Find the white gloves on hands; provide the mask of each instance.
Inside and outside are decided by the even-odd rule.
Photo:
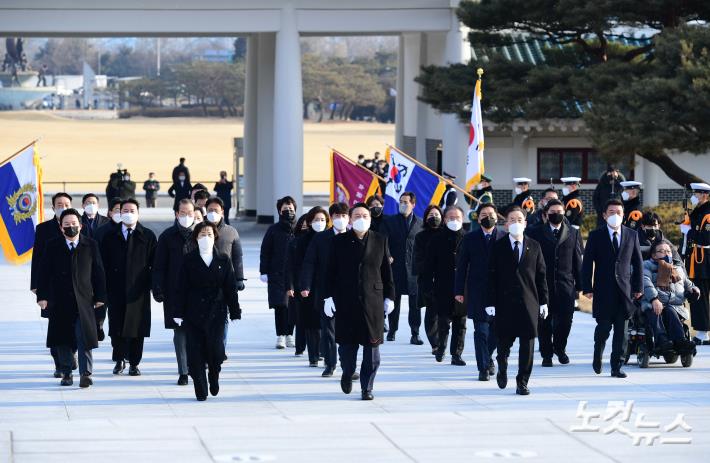
[[[495,307],[491,306],[485,308],[485,312],[490,316],[495,316],[496,310],[495,312]]]
[[[260,277],[260,281],[264,283],[268,283],[268,275],[266,274],[261,274]]]
[[[385,315],[389,315],[394,309],[394,302],[388,298],[384,298],[384,307]]]
[[[334,315],[336,311],[334,302],[332,297],[330,297],[324,300],[324,313],[327,317],[332,318]]]
[[[173,318],[173,320],[178,326],[182,326],[183,322],[183,319],[181,318]]]
[[[681,224],[680,226],[680,230],[683,235],[686,235],[691,228],[691,226],[687,224]]]
[[[547,304],[545,304],[540,306],[540,316],[544,319],[546,319],[549,313]]]

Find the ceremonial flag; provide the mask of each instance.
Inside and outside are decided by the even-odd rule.
[[[442,178],[406,154],[394,147],[389,146],[385,156],[389,167],[385,197],[384,214],[398,214],[399,198],[405,191],[412,191],[416,196],[416,204],[414,210],[415,215],[421,218],[427,206],[431,204],[439,204],[446,188],[446,184]]]
[[[481,86],[481,76],[484,72],[479,68],[478,73],[479,76],[476,82],[471,111],[469,142],[467,154],[466,173],[466,183],[465,187],[466,191],[470,191],[481,181],[481,177],[484,173],[484,140],[481,110],[481,101],[482,97]]]
[[[379,183],[376,175],[363,167],[359,166],[340,153],[335,150],[331,150],[331,174],[330,203],[343,202],[351,206],[359,202],[365,202],[368,197],[374,195],[379,190]]]
[[[7,261],[16,264],[27,262],[31,258],[34,241],[36,225],[43,221],[43,200],[41,182],[41,168],[34,142],[0,163],[0,243]]]

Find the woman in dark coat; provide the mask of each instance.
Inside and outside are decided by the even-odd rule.
[[[296,201],[289,196],[277,200],[277,210],[279,214],[279,221],[269,227],[262,241],[260,253],[260,278],[262,282],[267,283],[269,308],[274,309],[275,323],[277,339],[276,344],[276,349],[284,349],[287,345],[295,347],[292,334],[294,326],[289,319],[288,307],[289,301],[286,284],[286,263],[289,244],[294,238],[294,225],[296,214]]]
[[[417,284],[420,289],[422,286],[421,276],[422,269],[426,255],[426,250],[432,238],[441,231],[441,226],[443,215],[441,208],[436,205],[430,205],[425,209],[424,216],[424,223],[421,231],[415,235],[415,239],[413,253],[412,275],[417,277]],[[437,314],[431,298],[422,291],[418,291],[418,297],[417,302],[419,308],[426,307],[424,321],[425,331],[432,350],[432,355],[435,355],[438,347],[438,333]]]
[[[298,286],[301,279],[301,272],[307,249],[316,233],[323,231],[327,228],[329,219],[327,211],[320,207],[313,207],[304,217],[304,223],[307,227],[291,244],[292,251],[289,258],[288,289],[290,294],[294,294],[294,300],[298,313],[298,322],[296,328],[296,341],[298,354],[299,336],[299,330],[303,330],[309,357],[309,366],[318,367],[319,355],[320,329],[320,315],[318,307],[313,297],[304,297],[300,294],[302,289]]]
[[[185,255],[180,272],[180,283],[175,312],[174,323],[185,327],[187,338],[187,352],[189,371],[193,381],[197,401],[206,401],[209,382],[209,392],[215,397],[219,391],[219,375],[225,352],[223,340],[225,325],[224,321],[229,313],[230,320],[241,319],[241,313],[238,300],[235,276],[230,257],[219,252],[214,246],[218,233],[216,226],[209,222],[203,222],[195,227],[192,237],[198,248]],[[205,375],[205,364],[210,372]]]
[[[370,211],[371,217],[371,222],[370,229],[379,233],[381,225],[384,218],[383,208],[384,204],[384,200],[381,195],[374,195],[367,198],[366,203]]]
[[[294,229],[294,239],[290,241],[287,251],[285,267],[286,271],[285,277],[288,300],[288,321],[290,325],[294,326],[295,332],[295,356],[301,356],[306,348],[306,339],[305,330],[299,317],[298,303],[294,289],[293,278],[293,268],[295,260],[296,244],[297,240],[301,236],[308,230],[308,226],[306,222],[306,214],[303,214],[296,222]],[[289,347],[294,347],[290,344]]]

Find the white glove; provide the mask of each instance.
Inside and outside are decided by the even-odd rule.
[[[178,326],[182,326],[183,322],[183,319],[181,318],[173,318],[173,320]]]
[[[681,224],[680,226],[680,230],[683,235],[686,235],[691,228],[691,226],[687,224]]]
[[[389,315],[394,309],[394,302],[388,298],[384,298],[384,307],[385,315]]]
[[[577,299],[575,299],[574,303],[574,307],[577,308],[579,307],[579,300]]]
[[[261,274],[260,277],[261,282],[266,283],[268,282],[268,275],[266,274]]]
[[[580,226],[576,225],[570,225],[577,230],[581,229],[580,228]]]
[[[545,304],[540,306],[540,316],[544,319],[546,319],[548,315],[548,308],[547,304]]]
[[[332,297],[330,297],[324,300],[324,313],[327,317],[332,318],[334,315],[336,311],[334,302]]]
[[[485,312],[490,316],[495,316],[496,310],[495,312],[495,307],[491,306],[485,308]]]

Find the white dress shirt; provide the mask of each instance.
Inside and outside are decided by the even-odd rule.
[[[619,246],[620,246],[621,240],[621,231],[622,227],[620,226],[618,230],[616,230],[612,229],[608,224],[607,226],[608,231],[610,239],[610,240],[613,244],[613,234],[617,232],[617,238]]]
[[[133,226],[129,227],[128,227],[124,224],[122,224],[122,233],[125,241],[126,240],[128,239],[128,228],[130,228],[133,230],[132,233],[135,232],[135,223]]]
[[[71,250],[73,244],[74,250],[78,245],[80,235],[77,235],[76,239],[73,241],[65,238],[66,243],[67,247]]]

